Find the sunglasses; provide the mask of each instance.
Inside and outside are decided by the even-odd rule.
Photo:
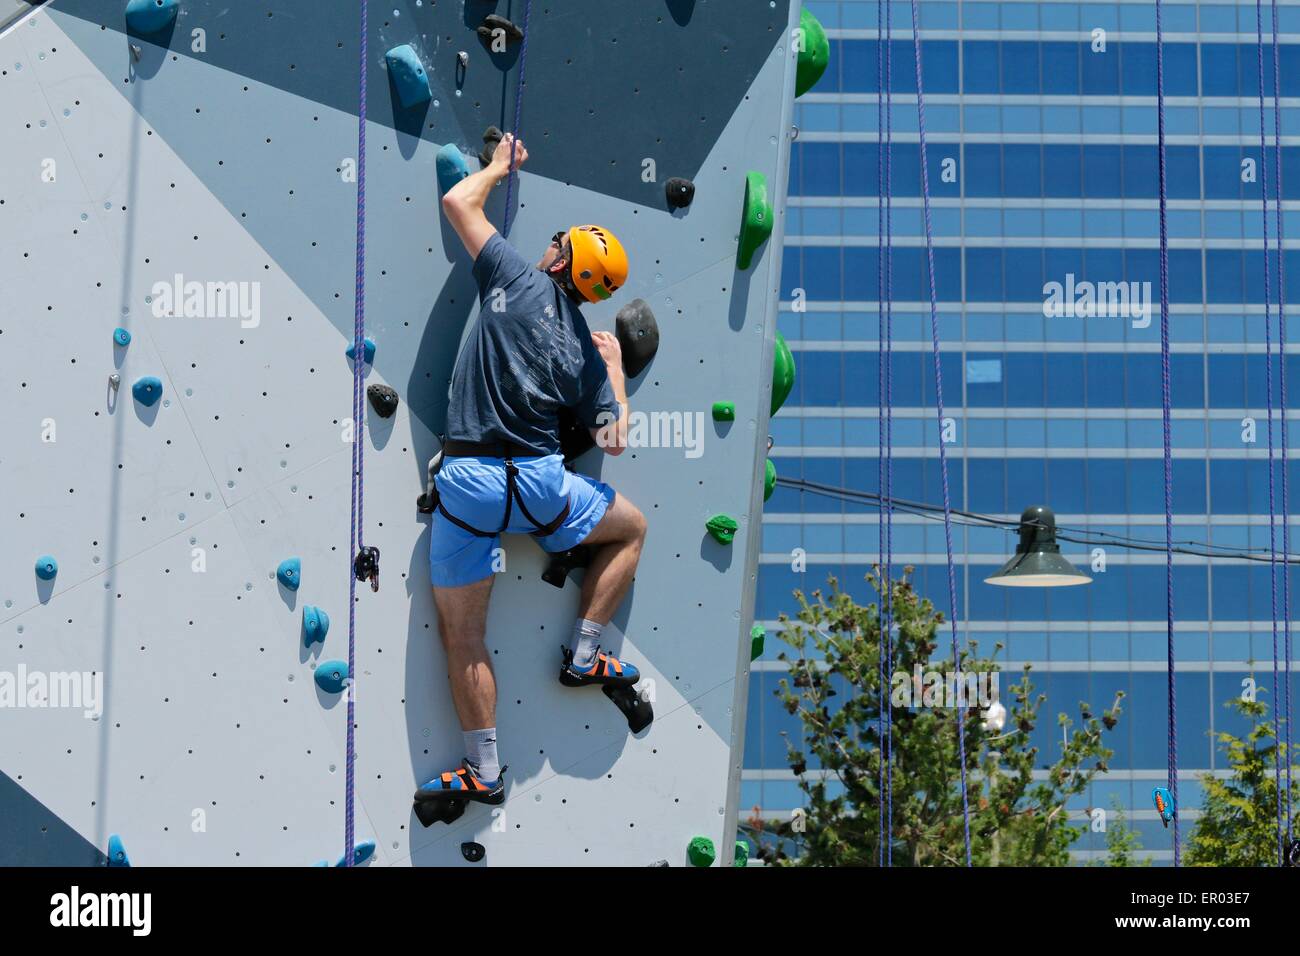
[[[556,232],[551,239],[551,245],[554,245],[558,247],[562,247],[562,241],[568,233],[568,229],[564,229]]]

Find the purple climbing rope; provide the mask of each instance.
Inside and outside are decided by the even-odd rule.
[[[930,320],[936,391],[936,406],[939,431],[939,448],[948,580],[954,675],[954,687],[959,694],[962,687],[960,653],[957,624],[959,611],[956,594],[950,494],[946,451],[943,439],[944,409],[933,243],[933,235],[926,141],[925,109],[918,0],[910,0],[917,93],[920,164],[922,186]],[[959,696],[955,704],[966,865],[972,866],[970,834],[969,803],[966,767],[964,703]]]
[[[1175,868],[1181,864],[1177,758],[1173,567],[1171,413],[1169,330],[1169,292],[1165,118],[1163,79],[1163,53],[1162,0],[1155,0],[1157,116],[1158,124],[1159,256],[1162,411],[1166,556],[1168,743],[1167,766],[1168,788],[1173,800],[1173,853]]]
[[[356,613],[356,577],[352,561],[362,548],[364,443],[363,438],[364,409],[363,388],[365,353],[365,148],[367,113],[368,24],[367,0],[361,0],[358,132],[355,298],[354,323],[352,464],[349,572],[349,620],[346,753],[345,837],[344,866],[351,867],[354,863],[355,679]]]
[[[521,119],[522,94],[525,83],[525,75],[529,25],[531,10],[531,0],[525,0],[525,10],[515,99],[514,122],[512,131],[511,160],[507,181],[506,201],[502,233],[503,237],[509,236],[509,229],[514,180],[517,174],[514,169],[516,150]]]
[[[1273,73],[1275,204],[1278,257],[1278,315],[1279,397],[1281,436],[1282,553],[1285,557],[1282,567],[1283,585],[1282,610],[1285,647],[1285,724],[1286,730],[1285,753],[1287,757],[1285,818],[1288,843],[1293,839],[1292,782],[1292,651],[1290,609],[1290,560],[1288,456],[1289,452],[1286,341],[1285,237],[1284,220],[1281,202],[1283,198],[1280,93],[1280,56],[1277,0],[1271,0]],[[1279,703],[1275,696],[1274,705],[1275,711]]]
[[[886,675],[893,674],[892,539],[892,479],[893,475],[892,448],[892,3],[886,2],[886,41],[884,59],[885,79],[885,297],[885,350],[883,368],[885,391],[885,480],[884,489],[887,500],[884,512],[885,534],[885,579],[888,583],[886,608]],[[886,824],[889,837],[886,849],[886,866],[892,865],[892,706],[886,706],[886,797],[887,807]]]

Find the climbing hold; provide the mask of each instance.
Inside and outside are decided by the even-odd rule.
[[[507,46],[520,42],[523,38],[523,33],[516,25],[507,19],[495,14],[486,16],[482,24],[476,30],[477,36],[494,52],[501,52],[493,47],[493,41],[500,37],[504,38]]]
[[[494,125],[489,125],[484,132],[482,138],[485,145],[478,155],[479,160],[484,168],[490,165],[497,146],[505,134]]]
[[[170,27],[176,17],[178,10],[178,0],[129,0],[126,6],[125,15],[126,22],[129,32],[140,35],[148,35],[158,33]]]
[[[408,43],[388,50],[385,55],[390,77],[402,108],[408,110],[431,100],[431,90],[425,69],[415,49]]]
[[[635,378],[648,366],[656,354],[659,342],[659,331],[655,317],[649,306],[643,299],[637,298],[626,304],[618,312],[616,318],[616,336],[620,344],[624,370],[628,377]]]
[[[755,660],[762,655],[764,650],[766,631],[760,624],[754,624],[750,631],[751,643],[751,661]]]
[[[718,514],[709,519],[706,525],[709,534],[721,544],[726,545],[731,544],[738,529],[738,524],[734,519],[724,514]]]
[[[383,418],[390,418],[396,411],[399,404],[399,398],[396,390],[384,385],[374,384],[367,387],[367,395],[377,415]]]
[[[1159,814],[1163,824],[1167,828],[1170,822],[1174,820],[1176,810],[1173,798],[1169,788],[1158,786],[1152,789],[1152,797],[1153,803]]]
[[[737,259],[737,268],[744,270],[750,267],[755,251],[771,234],[774,221],[772,207],[768,200],[766,179],[760,172],[750,171],[746,176],[746,181]]]
[[[353,865],[357,866],[369,859],[374,853],[376,848],[376,844],[374,840],[366,840],[353,844]],[[340,869],[345,866],[346,854],[340,856],[339,860],[333,866]]]
[[[299,557],[291,557],[282,561],[277,568],[276,577],[280,584],[291,591],[297,591],[300,585],[301,569],[301,563]]]
[[[469,175],[469,169],[463,153],[454,143],[448,143],[440,148],[435,158],[436,177],[440,196],[444,195],[454,186]]]
[[[457,63],[459,68],[463,71],[467,70],[469,63],[469,55],[467,51],[459,51],[457,54]]]
[[[486,852],[485,848],[479,843],[470,841],[466,841],[461,844],[461,853],[465,860],[471,863],[476,863],[481,861],[485,858]]]
[[[627,720],[630,731],[634,734],[639,733],[651,724],[654,717],[652,705],[642,697],[635,687],[625,686],[603,685],[602,691],[624,715]]]
[[[799,34],[800,41],[797,56],[796,84],[795,97],[801,96],[815,85],[826,70],[829,60],[829,43],[823,26],[805,7],[801,12]]]
[[[314,677],[315,681],[319,687],[327,693],[336,694],[342,691],[347,681],[348,675],[348,667],[347,662],[340,660],[330,660],[321,663],[317,666]]]
[[[669,861],[661,859],[646,865],[647,867],[654,868],[665,868],[670,866]]]
[[[552,554],[550,562],[542,574],[542,579],[557,588],[563,588],[568,576],[574,569],[586,567],[590,563],[592,552],[589,546],[578,545],[569,550]]]
[[[581,423],[573,409],[562,406],[559,410],[559,435],[562,455],[565,462],[571,462],[595,446],[595,440],[587,427]]]
[[[123,842],[120,836],[116,834],[111,834],[108,840],[107,866],[127,868],[131,866],[129,858],[125,850]]]
[[[792,390],[795,379],[795,366],[791,352],[783,336],[779,331],[775,334],[773,365],[772,394],[770,414],[774,415],[784,403]]]
[[[665,185],[665,190],[667,201],[670,207],[677,209],[686,208],[692,203],[695,192],[695,186],[689,179],[674,177],[669,179]]]
[[[56,560],[53,556],[47,555],[43,555],[37,559],[35,566],[35,572],[37,577],[44,581],[48,581],[52,580],[56,577],[58,570],[58,565]]]
[[[136,381],[132,388],[133,395],[136,401],[147,407],[154,405],[161,397],[163,389],[160,379],[154,376],[146,376]]]
[[[734,851],[733,866],[738,867],[746,867],[749,859],[750,849],[748,843],[741,841],[736,841]]]
[[[366,364],[373,364],[376,348],[375,342],[367,336],[363,341],[364,360]],[[355,360],[355,340],[348,347],[345,352],[346,357],[351,360]]]
[[[764,501],[769,500],[773,493],[776,486],[777,476],[776,468],[772,460],[768,457],[765,467],[764,492]]]
[[[119,327],[114,330],[113,336],[113,340],[116,346],[125,347],[130,344],[132,337],[130,332],[123,328]]]
[[[373,592],[379,591],[379,563],[380,553],[378,548],[372,546],[361,548],[354,559],[354,574],[358,581],[369,581]]]
[[[735,420],[735,406],[733,402],[725,401],[721,401],[713,403],[712,410],[712,417],[715,422],[729,422]]]
[[[303,605],[302,621],[304,646],[310,647],[313,643],[323,643],[329,629],[330,621],[328,614],[317,606],[309,605]]]
[[[697,836],[690,841],[687,852],[691,865],[698,867],[709,867],[716,861],[716,852],[712,840],[707,837]]]

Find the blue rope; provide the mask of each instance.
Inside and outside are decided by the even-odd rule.
[[[503,237],[509,235],[509,231],[513,185],[516,174],[514,167],[521,117],[522,95],[525,79],[526,61],[531,4],[531,0],[525,0],[525,11],[515,99],[514,122],[512,135],[510,171],[507,178],[506,204],[502,232]]]
[[[885,383],[885,493],[888,499],[884,513],[886,537],[884,555],[886,580],[889,584],[886,606],[886,667],[889,674],[893,674],[893,654],[892,631],[893,617],[892,594],[892,483],[893,473],[892,450],[892,3],[886,1],[885,99],[885,128],[886,140],[885,163],[886,200],[885,223],[885,350],[883,372]],[[890,836],[887,846],[886,865],[892,865],[892,705],[886,708],[886,739],[888,759],[886,766],[887,832]]]
[[[1171,404],[1169,330],[1169,292],[1165,118],[1163,79],[1163,51],[1162,0],[1155,1],[1158,140],[1159,240],[1161,365],[1165,521],[1166,541],[1167,666],[1168,720],[1168,748],[1167,763],[1168,787],[1173,800],[1173,851],[1175,868],[1181,864],[1179,824],[1176,713],[1172,506]]]
[[[355,714],[356,578],[352,562],[362,548],[364,444],[363,439],[364,408],[363,385],[365,358],[365,148],[367,113],[368,24],[367,0],[361,0],[358,136],[358,184],[357,189],[353,388],[353,416],[349,580],[349,621],[346,755],[345,840],[344,866],[351,867],[354,862],[354,830]]]
[[[1283,586],[1282,612],[1284,629],[1285,650],[1286,804],[1286,829],[1288,843],[1293,839],[1292,782],[1292,687],[1291,670],[1292,654],[1290,608],[1290,586],[1289,481],[1288,468],[1289,440],[1287,414],[1288,410],[1286,367],[1286,310],[1284,231],[1282,203],[1282,167],[1278,7],[1276,0],[1271,1],[1272,27],[1275,176],[1275,206],[1277,234],[1279,288],[1278,307],[1278,339],[1281,424],[1282,552],[1289,559],[1282,564]],[[1274,704],[1275,710],[1278,702],[1275,697]]]
[[[911,12],[918,106],[918,122],[920,165],[922,183],[931,333],[936,395],[947,568],[955,691],[961,693],[961,667],[957,625],[958,606],[956,592],[952,536],[951,505],[946,450],[943,438],[944,407],[933,246],[933,234],[926,145],[925,106],[922,77],[922,54],[917,0],[911,0]],[[964,726],[965,718],[963,701],[959,698],[954,704],[960,773],[966,865],[972,866]]]

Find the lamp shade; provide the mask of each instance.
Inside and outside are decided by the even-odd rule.
[[[1061,555],[1056,539],[1055,515],[1051,510],[1041,505],[1025,509],[1020,519],[1019,540],[1015,555],[994,574],[985,579],[986,583],[1001,586],[1040,587],[1070,586],[1091,583],[1091,577],[1079,571]]]

